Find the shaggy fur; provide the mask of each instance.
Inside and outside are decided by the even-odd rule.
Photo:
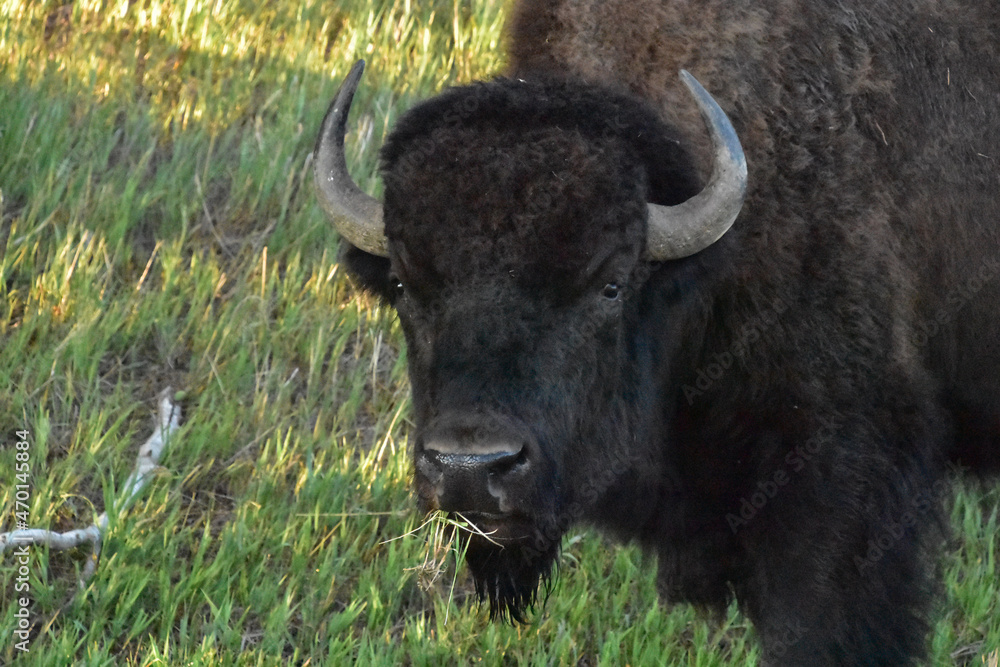
[[[510,28],[511,77],[448,91],[403,117],[382,152],[389,261],[347,247],[344,260],[363,284],[396,305],[407,338],[419,458],[427,438],[456,415],[499,414],[523,431],[531,472],[509,482],[511,524],[498,531],[505,549],[474,543],[469,565],[496,615],[519,619],[554,560],[560,537],[573,522],[587,521],[658,554],[662,595],[722,611],[733,594],[760,634],[766,664],[901,665],[923,657],[944,525],[940,514],[947,458],[983,474],[1000,470],[1000,65],[1000,6],[995,3],[869,0],[858,2],[623,0],[559,0],[518,4]],[[676,76],[682,66],[695,74],[731,117],[746,151],[750,177],[747,202],[733,229],[711,248],[684,260],[654,264],[642,261],[647,201],[676,204],[698,191],[708,165],[704,127]],[[437,502],[418,468],[416,483],[424,506]]]

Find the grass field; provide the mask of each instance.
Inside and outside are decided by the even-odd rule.
[[[361,56],[369,60],[347,141],[353,172],[361,186],[378,195],[374,161],[383,136],[402,111],[445,86],[490,75],[503,67],[501,0],[243,2],[226,0],[36,2],[0,0],[0,511],[0,532],[13,528],[16,432],[26,430],[30,444],[30,525],[63,531],[88,525],[110,504],[152,428],[157,393],[167,386],[183,391],[184,420],[158,475],[128,512],[112,520],[97,572],[80,591],[75,584],[89,552],[31,549],[29,567],[31,641],[28,653],[15,649],[17,567],[8,553],[0,567],[0,663],[48,665],[468,665],[755,665],[758,653],[747,621],[733,610],[720,626],[688,610],[657,605],[653,560],[582,529],[569,532],[552,595],[531,626],[493,625],[472,601],[470,580],[449,558],[435,579],[431,530],[388,542],[420,526],[408,489],[407,443],[409,407],[405,349],[393,314],[353,290],[335,261],[338,241],[313,197],[308,158],[325,107],[349,66]],[[963,487],[952,511],[955,535],[944,560],[946,590],[933,640],[934,665],[995,665],[1000,638],[999,527],[1000,491]]]

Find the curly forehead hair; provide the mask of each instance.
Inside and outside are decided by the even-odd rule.
[[[382,172],[390,172],[403,156],[415,151],[424,154],[437,150],[441,139],[446,132],[466,129],[475,132],[487,129],[501,133],[520,133],[530,128],[534,130],[549,128],[576,133],[588,141],[617,140],[644,167],[649,190],[647,197],[651,203],[671,205],[684,201],[700,190],[680,133],[664,124],[649,105],[633,96],[572,81],[536,76],[529,80],[503,78],[450,89],[412,109],[398,124],[381,151]]]

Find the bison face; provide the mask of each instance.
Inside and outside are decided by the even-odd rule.
[[[467,556],[481,594],[490,598],[492,613],[518,620],[554,559],[562,532],[595,498],[581,499],[576,492],[607,467],[600,448],[611,444],[610,425],[623,423],[618,395],[623,371],[629,365],[625,334],[629,299],[642,282],[645,199],[643,173],[615,140],[597,141],[558,129],[453,128],[436,134],[433,153],[424,152],[419,144],[390,141],[385,167],[385,218],[393,298],[406,337],[417,429],[414,452],[416,489],[423,508],[459,513],[490,536],[472,538]]]
[[[460,514],[487,535],[471,537],[467,554],[480,596],[490,599],[491,615],[520,621],[556,556],[561,535],[574,520],[595,518],[604,496],[621,497],[621,487],[655,483],[658,455],[649,415],[662,389],[651,372],[651,334],[643,320],[645,286],[653,273],[647,258],[654,239],[680,253],[722,232],[683,229],[672,239],[671,208],[695,213],[719,198],[699,191],[688,156],[651,110],[630,98],[570,83],[501,80],[452,90],[411,110],[398,124],[381,153],[386,200],[381,206],[359,191],[346,174],[342,152],[343,125],[360,69],[356,67],[332,106],[317,146],[317,180],[323,205],[346,235],[374,255],[349,244],[343,258],[353,275],[396,307],[407,341],[416,426],[414,460],[416,490],[422,507]],[[662,236],[648,230],[659,215]]]

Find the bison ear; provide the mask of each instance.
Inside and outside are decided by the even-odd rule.
[[[347,271],[352,280],[363,289],[378,296],[386,302],[391,304],[394,299],[395,292],[390,281],[391,266],[388,258],[371,254],[360,249],[343,239],[339,252],[339,262]]]

